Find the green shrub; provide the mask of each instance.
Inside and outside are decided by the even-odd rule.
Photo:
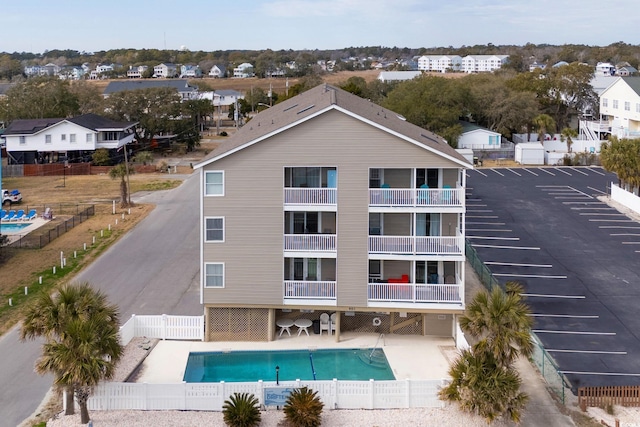
[[[220,132],[219,136],[226,136],[224,137],[228,136],[227,132],[225,131],[221,131],[223,132]]]
[[[99,166],[107,166],[111,164],[111,161],[108,150],[104,148],[96,149],[92,156],[92,161],[94,165]]]
[[[302,387],[293,391],[288,397],[283,410],[287,421],[292,425],[296,427],[318,427],[321,423],[321,414],[324,405],[318,396],[316,392],[306,387]]]
[[[243,393],[234,393],[229,399],[224,402],[223,409],[223,418],[225,423],[231,427],[253,427],[259,425],[261,419],[261,415],[259,409],[259,401],[253,394]]]

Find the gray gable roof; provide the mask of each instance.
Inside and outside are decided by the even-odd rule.
[[[636,92],[636,94],[640,95],[640,77],[619,77]]]
[[[167,87],[176,89],[179,93],[188,92],[196,92],[197,88],[189,85],[187,79],[161,79],[157,80],[133,80],[113,81],[109,83],[103,92],[103,95],[109,95],[113,93],[124,91],[129,91],[153,88],[162,88]]]
[[[109,129],[110,130],[124,130],[135,126],[138,122],[118,122],[93,114],[87,114],[75,117],[70,119],[58,118],[32,119],[23,119],[15,120],[6,128],[5,135],[28,135],[35,134],[45,129],[65,120],[88,129],[96,131]]]
[[[454,149],[441,137],[429,131],[408,122],[401,116],[370,101],[333,86],[323,84],[265,110],[259,113],[232,137],[213,151],[199,164],[194,167],[201,167],[254,143],[273,135],[330,110],[336,109],[399,136],[428,150],[439,154],[466,167],[470,166],[467,160]]]

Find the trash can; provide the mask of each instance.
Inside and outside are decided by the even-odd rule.
[[[313,330],[314,334],[320,334],[320,320],[313,320],[312,322]]]

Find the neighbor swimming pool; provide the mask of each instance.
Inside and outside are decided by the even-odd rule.
[[[0,233],[5,234],[7,234],[16,233],[29,226],[33,224],[31,223],[3,223],[1,224],[0,225]]]
[[[276,366],[279,367],[279,381],[306,380],[330,380],[335,378],[341,380],[395,380],[383,350],[377,349],[340,349],[267,351],[200,352],[192,352],[189,356],[183,380],[187,382],[235,382],[276,381]]]

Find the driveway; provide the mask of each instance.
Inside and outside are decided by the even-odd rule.
[[[640,295],[640,224],[597,198],[607,194],[607,187],[616,177],[598,168],[554,167],[555,168],[481,169],[469,171],[466,225],[466,235],[480,257],[501,283],[512,280],[524,283],[527,303],[531,306],[535,320],[534,331],[570,383],[574,393],[580,386],[627,385],[640,385],[640,319],[637,315],[637,302]]]
[[[172,190],[134,195],[134,201],[140,203],[153,203],[157,206],[146,218],[77,276],[75,280],[88,281],[108,295],[111,302],[119,306],[123,323],[133,314],[164,314],[202,315],[202,308],[199,302],[199,230],[198,173],[186,177],[182,185]],[[33,372],[33,366],[40,353],[40,342],[20,343],[17,326],[0,339],[0,358],[3,362],[0,368],[0,427],[14,427],[33,414],[52,385],[52,376],[42,377]]]

